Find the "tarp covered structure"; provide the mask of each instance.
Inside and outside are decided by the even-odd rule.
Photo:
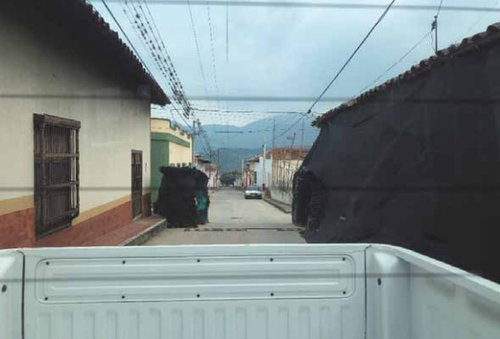
[[[500,282],[500,265],[492,260],[499,257],[500,225],[500,25],[491,25],[486,32],[476,35],[433,56],[401,75],[320,117],[313,123],[321,128],[321,132],[295,180],[294,223],[309,223],[311,230],[305,234],[309,242],[369,242],[393,244],[408,248]],[[313,231],[318,214],[320,220],[317,233]],[[323,205],[321,213],[316,210]],[[311,180],[319,183],[308,184]]]
[[[198,169],[187,167],[180,168],[172,167],[161,167],[162,179],[158,194],[158,199],[154,204],[154,212],[165,217],[168,222],[170,227],[196,227],[199,222],[196,199],[196,193],[201,192],[206,195],[208,200],[208,189],[207,191],[208,176]]]

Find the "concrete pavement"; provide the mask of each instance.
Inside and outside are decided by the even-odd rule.
[[[305,243],[299,232],[301,229],[294,226],[291,222],[291,215],[284,213],[262,200],[245,200],[242,191],[231,189],[223,189],[211,196],[211,204],[209,214],[209,224],[195,229],[167,229],[148,241],[145,245],[170,245],[193,244],[238,244],[261,243]]]

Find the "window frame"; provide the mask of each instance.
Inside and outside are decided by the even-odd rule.
[[[60,230],[71,226],[72,220],[80,214],[80,199],[79,195],[80,183],[79,177],[80,171],[79,132],[81,125],[79,121],[43,114],[33,114],[34,143],[34,170],[35,232],[36,238],[42,238]],[[61,146],[66,148],[66,152],[52,152]],[[60,142],[67,138],[66,144]],[[57,214],[49,216],[50,212]],[[59,145],[56,141],[59,137]]]
[[[143,209],[143,190],[144,170],[143,166],[144,162],[142,150],[132,150],[131,153],[131,208],[132,221],[141,218],[144,212]],[[138,194],[139,196],[135,198],[135,194]],[[139,163],[136,158],[140,159]]]

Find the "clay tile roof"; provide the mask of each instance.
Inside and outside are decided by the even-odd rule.
[[[120,77],[137,87],[148,87],[152,103],[163,106],[171,102],[153,77],[145,70],[144,66],[126,44],[121,40],[116,32],[111,30],[109,25],[90,4],[83,0],[27,0],[23,1],[17,0],[7,0],[1,4],[13,9],[14,13],[24,17],[29,11],[35,20],[41,20],[36,24],[43,25],[51,25],[58,28],[58,34],[62,35],[61,41],[72,42],[74,47],[91,55],[95,61],[107,71]]]
[[[356,106],[365,101],[367,97],[371,97],[376,94],[397,86],[403,82],[408,81],[432,70],[432,68],[447,61],[447,60],[474,51],[478,51],[477,46],[493,43],[500,43],[500,23],[496,23],[489,26],[485,32],[479,33],[467,38],[464,38],[460,43],[454,44],[444,49],[438,51],[437,54],[421,61],[416,65],[412,66],[409,70],[387,81],[383,84],[371,89],[357,97],[325,113],[313,121],[313,126],[321,127],[341,113],[351,108]]]

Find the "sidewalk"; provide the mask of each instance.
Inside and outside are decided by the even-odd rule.
[[[139,219],[121,228],[104,235],[97,240],[90,243],[83,244],[82,246],[132,246],[139,245],[147,241],[152,237],[166,228],[167,224],[164,218],[157,216],[152,216],[140,219]]]
[[[264,196],[263,199],[268,203],[279,209],[283,212],[287,214],[291,214],[292,210],[292,206],[290,205],[274,199]]]

